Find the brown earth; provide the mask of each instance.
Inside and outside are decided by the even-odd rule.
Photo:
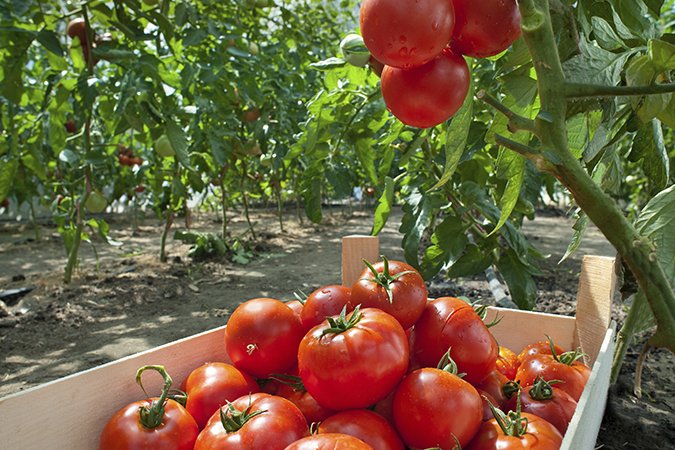
[[[61,282],[65,256],[61,240],[52,227],[42,227],[40,241],[35,241],[30,227],[6,222],[0,226],[0,290],[29,287],[34,289],[26,296],[5,299],[8,308],[0,309],[0,397],[76,372],[224,324],[233,309],[247,299],[264,296],[292,300],[294,291],[310,292],[319,286],[339,282],[341,237],[350,234],[368,234],[373,216],[365,211],[335,211],[327,213],[323,225],[301,224],[287,216],[282,234],[274,214],[259,210],[254,217],[259,234],[257,249],[259,256],[245,266],[223,261],[194,262],[186,255],[190,246],[168,239],[169,262],[162,264],[158,260],[160,226],[156,221],[146,220],[136,231],[120,216],[111,219],[113,237],[124,244],[115,248],[100,242],[82,248],[80,266],[73,283],[65,287]],[[643,396],[641,400],[632,395],[632,376],[640,347],[630,350],[619,381],[610,391],[610,398],[598,441],[597,447],[635,449],[664,448],[675,441],[675,401],[672,377],[673,355],[663,351],[651,352],[643,377]],[[536,281],[540,290],[537,310],[569,315],[574,314],[580,259],[583,254],[614,255],[613,249],[594,228],[588,231],[578,252],[569,260],[557,265],[572,235],[571,220],[556,214],[545,214],[524,225],[525,233],[542,252],[551,255],[543,264],[544,275]],[[468,280],[436,280],[429,286],[433,295],[452,294],[490,301],[492,296],[483,276]],[[399,226],[401,213],[395,213],[380,236],[383,253],[394,259],[401,258]],[[210,215],[196,217],[194,230],[218,232],[220,226]],[[235,232],[243,232],[246,226],[242,218],[235,218],[233,225]],[[615,316],[619,322],[624,314],[617,298]]]

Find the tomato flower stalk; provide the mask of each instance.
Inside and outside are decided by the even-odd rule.
[[[391,274],[389,268],[389,261],[385,256],[381,256],[383,263],[383,272],[378,272],[371,263],[364,259],[361,259],[364,263],[373,274],[373,278],[365,278],[361,280],[373,282],[382,287],[385,291],[390,304],[393,304],[393,297],[391,285],[404,275],[415,273],[414,271],[410,270],[400,272],[394,275]]]

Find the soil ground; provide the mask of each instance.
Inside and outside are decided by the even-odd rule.
[[[256,211],[254,217],[258,234],[258,256],[245,266],[223,261],[194,262],[186,255],[190,246],[168,239],[169,262],[163,264],[158,262],[160,223],[147,219],[135,231],[122,216],[110,218],[113,237],[124,244],[115,248],[100,242],[95,243],[96,254],[87,244],[82,247],[80,267],[72,284],[64,286],[61,281],[65,258],[62,242],[55,229],[46,226],[41,229],[41,240],[35,241],[33,229],[25,225],[6,222],[0,225],[0,290],[33,288],[28,295],[5,298],[6,308],[0,308],[0,397],[76,372],[224,324],[235,307],[247,299],[265,296],[292,300],[294,291],[301,290],[307,293],[320,286],[339,282],[341,236],[352,234],[369,234],[372,215],[365,211],[332,210],[321,225],[301,223],[287,215],[283,234],[275,217],[271,212]],[[663,449],[675,442],[675,388],[672,380],[673,355],[664,351],[651,352],[643,376],[643,398],[632,396],[632,376],[640,346],[630,349],[618,383],[612,389],[596,447],[610,449]],[[539,298],[536,310],[572,315],[574,311],[581,256],[585,254],[614,256],[613,249],[596,229],[589,229],[577,254],[558,265],[572,234],[571,221],[558,213],[549,213],[524,224],[524,231],[541,252],[551,255],[542,265],[544,275],[538,278]],[[465,295],[473,299],[491,300],[492,295],[483,276],[467,280],[435,280],[429,285],[432,295]],[[395,213],[380,236],[382,251],[392,259],[402,258],[399,233],[400,213]],[[195,217],[194,230],[217,232],[221,227],[211,215]],[[237,216],[231,226],[236,232],[245,232],[245,221]],[[615,317],[619,323],[623,315],[622,306],[617,299]]]

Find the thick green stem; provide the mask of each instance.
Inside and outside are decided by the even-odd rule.
[[[617,334],[616,343],[616,347],[613,359],[611,378],[611,383],[614,384],[618,379],[622,363],[625,357],[628,348],[631,344],[634,335],[640,320],[642,310],[648,307],[644,293],[640,290],[634,297],[630,308],[622,326]]]
[[[574,83],[565,83],[565,97],[570,98],[599,97],[624,96],[635,96],[661,94],[675,92],[675,83],[663,84],[657,84],[641,86],[609,86]]]
[[[634,274],[640,286],[645,292],[658,326],[657,331],[650,341],[650,345],[665,347],[675,352],[675,295],[656,259],[650,242],[640,237],[633,225],[627,220],[614,201],[598,186],[568,149],[565,123],[566,97],[559,94],[565,91],[566,85],[551,24],[547,0],[520,0],[519,5],[521,11],[523,36],[531,54],[536,72],[541,106],[541,112],[535,122],[535,134],[541,138],[544,155],[552,165],[552,173],[569,189],[577,204],[588,216],[612,244]]]

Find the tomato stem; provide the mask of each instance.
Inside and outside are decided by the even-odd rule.
[[[345,305],[337,318],[333,317],[327,317],[326,319],[329,323],[330,327],[322,331],[322,337],[328,334],[340,334],[352,328],[359,323],[363,315],[360,310],[361,305],[357,305],[353,312],[351,314],[348,320],[346,316],[347,312],[346,311],[347,306]]]
[[[161,425],[163,420],[165,408],[173,381],[163,365],[149,365],[140,367],[136,374],[136,381],[147,397],[150,397],[143,386],[141,378],[143,373],[148,370],[153,370],[158,372],[164,379],[164,386],[160,395],[159,399],[151,401],[149,406],[145,405],[139,408],[140,423],[146,428],[153,429]]]
[[[373,274],[373,278],[363,278],[362,280],[375,283],[383,288],[386,292],[389,303],[393,305],[393,294],[391,285],[400,278],[405,275],[416,272],[409,270],[400,272],[394,275],[391,274],[389,268],[389,261],[385,256],[381,255],[381,258],[383,262],[383,272],[378,272],[371,263],[364,259],[361,259],[364,263]]]
[[[550,400],[554,397],[554,393],[552,385],[561,382],[561,380],[545,380],[543,377],[539,376],[533,385],[528,392],[531,398],[541,401]]]
[[[255,417],[268,411],[266,410],[258,410],[250,413],[252,406],[250,396],[249,398],[249,406],[243,411],[237,409],[232,403],[228,402],[227,403],[226,407],[221,407],[219,411],[221,422],[225,430],[229,433],[238,431],[250,420]]]
[[[452,347],[449,347],[448,351],[443,355],[437,366],[437,368],[444,371],[462,378],[467,374],[465,373],[458,373],[458,367],[456,363],[452,358],[450,354]]]

